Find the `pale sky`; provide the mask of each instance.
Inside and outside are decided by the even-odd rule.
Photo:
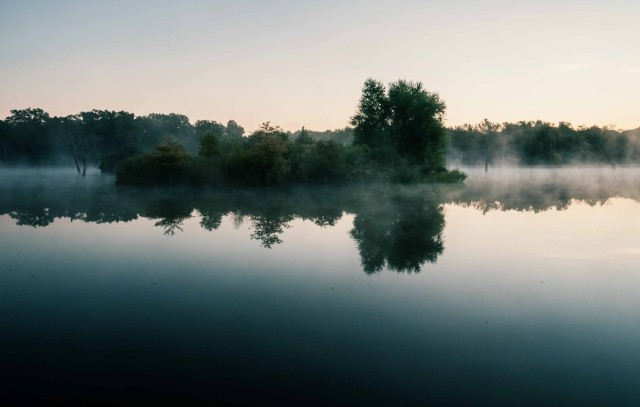
[[[292,131],[304,127],[320,130],[344,127],[355,110],[364,80],[370,76],[388,83],[401,78],[423,82],[428,90],[438,92],[447,104],[447,125],[475,123],[485,118],[497,122],[527,120],[568,121],[576,125],[614,125],[625,130],[640,127],[640,1],[605,0],[535,1],[405,1],[302,1],[158,1],[63,1],[0,0],[0,117],[5,118],[13,108],[41,107],[53,115],[65,115],[93,109],[127,110],[141,116],[150,113],[183,113],[192,119],[235,120],[250,131],[266,120]]]

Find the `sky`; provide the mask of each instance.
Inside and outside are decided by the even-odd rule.
[[[158,0],[66,1],[0,0],[0,119],[9,115],[11,109],[39,107],[57,116],[95,109],[126,110],[142,116],[151,113],[182,113],[195,120],[236,121],[250,131],[267,121],[291,131],[304,127],[317,130],[344,128],[355,111],[364,81],[370,77],[387,83],[400,79],[422,82],[427,90],[438,93],[447,104],[446,125],[453,126],[489,119],[498,122],[527,120],[566,121],[578,125],[610,125],[622,130],[640,127],[640,2],[633,0],[480,1],[272,0],[166,1]]]

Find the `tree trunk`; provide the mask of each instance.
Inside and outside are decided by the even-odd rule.
[[[86,153],[85,151],[83,158],[83,167],[82,176],[85,177],[87,168]]]
[[[70,133],[68,134],[69,140],[71,145],[74,158],[78,174],[82,173],[81,172],[79,164],[78,159],[76,152],[74,143]]]

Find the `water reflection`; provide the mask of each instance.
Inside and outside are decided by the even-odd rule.
[[[419,272],[422,265],[428,262],[435,262],[444,249],[442,238],[442,233],[445,223],[442,205],[421,195],[398,194],[391,195],[377,204],[366,204],[360,207],[354,218],[353,228],[350,232],[351,237],[355,240],[360,254],[363,270],[369,274],[381,271],[385,267],[398,272]]]
[[[192,207],[188,201],[181,200],[174,197],[156,199],[151,202],[144,213],[144,217],[151,219],[157,219],[155,226],[164,229],[164,235],[171,236],[175,235],[176,231],[183,232],[183,222],[192,217]]]
[[[602,171],[590,175],[582,171],[578,177],[566,171],[542,174],[534,170],[518,177],[511,172],[493,178],[473,177],[463,186],[426,186],[412,187],[368,186],[293,188],[272,190],[238,189],[219,191],[199,191],[184,189],[157,189],[151,190],[115,187],[109,177],[96,176],[79,179],[63,171],[44,176],[36,171],[30,175],[1,177],[0,215],[8,214],[19,226],[46,227],[59,218],[99,223],[127,222],[142,218],[156,220],[155,225],[168,237],[182,232],[185,221],[197,215],[201,228],[213,232],[220,227],[225,216],[232,217],[237,228],[246,222],[250,228],[250,237],[266,249],[282,243],[282,235],[294,219],[309,220],[322,227],[332,227],[346,213],[355,216],[350,234],[359,249],[363,271],[373,274],[386,268],[398,272],[419,272],[423,264],[435,262],[445,249],[442,234],[445,225],[444,204],[453,204],[474,208],[485,213],[496,210],[510,210],[539,212],[551,209],[564,210],[577,201],[593,205],[602,204],[612,197],[625,196],[637,200],[638,188],[634,186],[638,175],[635,171],[620,171],[603,175]]]

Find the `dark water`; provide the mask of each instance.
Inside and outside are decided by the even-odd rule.
[[[219,403],[259,405],[637,405],[640,394],[640,169],[560,169],[473,171],[465,187],[329,187],[214,191],[124,189],[113,186],[113,179],[94,174],[79,180],[69,171],[0,171],[0,404],[97,404]]]

